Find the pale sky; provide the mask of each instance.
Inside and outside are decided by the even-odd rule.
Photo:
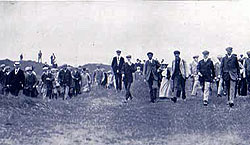
[[[150,1],[112,1],[106,2],[102,1],[88,2],[0,2],[0,59],[7,58],[17,60],[22,52],[24,55],[24,59],[29,59],[36,60],[38,51],[42,49],[44,61],[50,62],[48,57],[54,52],[57,57],[58,64],[67,63],[73,65],[80,65],[88,63],[101,63],[109,64],[117,49],[122,50],[122,55],[131,54],[134,59],[138,58],[145,59],[147,51],[153,51],[159,60],[164,58],[168,64],[173,58],[173,52],[176,48],[181,51],[181,56],[188,61],[192,60],[192,56],[197,54],[201,56],[201,52],[206,49],[211,52],[211,56],[215,57],[219,54],[224,55],[226,47],[232,46],[237,54],[244,53],[250,49],[250,2],[247,0],[241,0],[237,1],[208,1],[204,2],[192,1],[187,2],[179,1],[162,1],[158,2]]]

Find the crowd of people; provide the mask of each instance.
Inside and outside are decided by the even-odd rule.
[[[228,47],[226,50],[226,56],[218,56],[218,62],[214,63],[209,56],[209,51],[206,50],[202,52],[203,58],[199,61],[199,55],[193,56],[193,62],[188,66],[186,61],[180,57],[180,51],[176,50],[174,53],[175,58],[172,62],[170,67],[168,67],[168,64],[163,61],[159,62],[158,60],[153,58],[153,52],[147,52],[148,59],[143,63],[138,63],[133,64],[131,61],[131,55],[126,56],[127,61],[125,62],[123,57],[121,57],[121,52],[119,49],[117,52],[117,56],[113,58],[112,65],[111,64],[115,77],[116,89],[121,91],[121,81],[123,80],[126,91],[126,100],[129,100],[133,98],[130,92],[130,88],[133,81],[133,73],[143,67],[141,70],[144,81],[148,83],[150,95],[150,102],[155,103],[157,98],[168,98],[175,103],[177,102],[177,99],[181,97],[185,102],[186,98],[186,80],[190,78],[192,81],[192,87],[191,96],[198,96],[198,90],[201,90],[203,94],[203,105],[206,106],[209,104],[209,98],[212,92],[212,84],[215,83],[217,87],[217,97],[227,96],[227,103],[230,107],[234,107],[234,99],[236,98],[237,94],[241,96],[246,96],[248,91],[250,91],[250,51],[246,53],[248,57],[244,57],[241,54],[239,59],[237,55],[232,53],[234,48]]]
[[[217,56],[218,60],[215,64],[209,56],[209,51],[206,50],[202,52],[203,58],[199,61],[199,55],[193,56],[193,60],[188,67],[186,61],[180,57],[180,51],[176,50],[174,53],[175,58],[172,62],[170,68],[163,60],[160,62],[152,56],[155,55],[151,52],[147,52],[148,60],[142,61],[138,58],[134,64],[131,60],[132,56],[128,55],[125,60],[121,55],[121,51],[117,49],[116,54],[112,61],[111,70],[106,70],[97,64],[95,72],[89,72],[88,68],[82,67],[74,67],[64,64],[60,68],[53,66],[44,65],[43,72],[39,80],[32,66],[26,67],[24,71],[20,68],[21,65],[19,61],[15,62],[14,69],[11,70],[11,67],[4,64],[0,65],[0,93],[4,95],[11,94],[15,96],[19,95],[20,90],[23,90],[24,95],[32,97],[36,97],[41,93],[42,98],[55,99],[59,97],[63,98],[64,100],[78,95],[82,93],[91,91],[91,87],[94,86],[102,87],[108,89],[115,88],[119,93],[123,88],[123,84],[125,89],[125,103],[134,98],[130,90],[134,80],[147,82],[150,94],[150,102],[155,103],[158,97],[160,99],[168,98],[176,104],[178,98],[186,99],[186,79],[192,79],[192,83],[191,96],[197,96],[200,89],[203,94],[203,105],[207,107],[212,90],[212,84],[215,83],[217,87],[217,97],[227,96],[227,103],[230,107],[234,107],[234,100],[237,95],[246,96],[248,91],[250,91],[250,52],[247,52],[248,57],[244,57],[241,54],[239,58],[233,52],[233,47],[227,47],[225,56]],[[38,62],[41,62],[41,52],[40,50]]]

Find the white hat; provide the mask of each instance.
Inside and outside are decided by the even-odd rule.
[[[27,67],[26,66],[25,71],[32,71],[32,67]]]
[[[20,62],[18,61],[17,61],[13,64],[15,65],[13,66],[20,65]]]
[[[3,68],[7,65],[3,64],[0,64],[2,65],[0,67]]]

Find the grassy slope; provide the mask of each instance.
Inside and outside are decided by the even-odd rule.
[[[207,107],[202,106],[201,97],[189,97],[186,102],[181,100],[175,104],[169,101],[159,102],[155,104],[149,104],[148,91],[145,84],[141,82],[136,82],[133,87],[133,94],[136,98],[127,104],[122,103],[124,92],[116,94],[113,90],[107,90],[94,88],[92,92],[67,101],[57,100],[59,101],[43,101],[39,99],[33,99],[21,97],[17,98],[9,97],[1,97],[0,101],[1,107],[1,118],[0,122],[1,128],[0,136],[5,144],[35,144],[52,145],[83,144],[172,144],[176,145],[183,144],[202,144],[206,145],[249,144],[250,131],[250,120],[248,116],[250,99],[246,97],[241,97],[237,99],[235,108],[231,109],[226,106],[226,98],[211,97],[211,104]]]

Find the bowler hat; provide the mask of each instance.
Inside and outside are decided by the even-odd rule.
[[[208,55],[209,53],[210,52],[206,50],[201,53],[204,55]]]
[[[153,53],[152,52],[148,52],[147,55],[153,55]]]
[[[174,54],[180,54],[180,51],[176,50],[175,52],[174,50]]]
[[[126,58],[131,58],[132,56],[131,55],[127,55]]]
[[[115,52],[120,53],[121,53],[121,50],[118,50]]]
[[[198,57],[200,56],[197,55],[193,56],[193,58],[200,58]]]
[[[234,49],[232,47],[228,47],[227,46],[226,51],[232,51]]]

